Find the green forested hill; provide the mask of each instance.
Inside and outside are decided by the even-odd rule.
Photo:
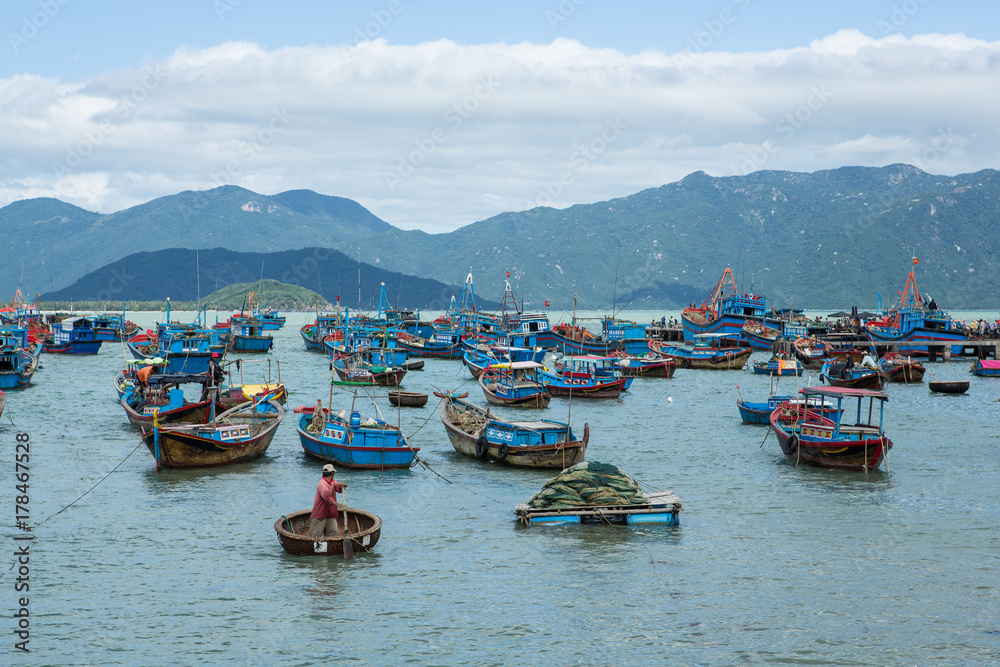
[[[222,290],[228,286],[237,291],[245,284],[256,284],[261,278],[285,285],[284,292],[292,285],[321,294],[325,302],[336,303],[339,297],[342,304],[350,307],[377,308],[381,284],[385,283],[390,305],[408,308],[446,309],[452,296],[457,296],[462,289],[430,279],[409,276],[367,264],[358,262],[335,250],[316,248],[268,253],[242,253],[219,248],[200,250],[174,248],[159,251],[135,253],[87,274],[68,287],[41,296],[41,303],[56,301],[90,301],[107,302],[112,309],[123,300],[156,301],[167,299],[190,302],[216,292],[227,298],[232,295]],[[266,285],[261,291],[262,305],[271,306]]]

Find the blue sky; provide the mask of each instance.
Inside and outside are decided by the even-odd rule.
[[[53,196],[106,213],[180,190],[234,183],[265,194],[301,187],[356,199],[394,225],[442,231],[499,213],[539,205],[563,206],[625,195],[703,170],[718,177],[769,168],[809,171],[851,164],[912,163],[932,173],[956,173],[998,166],[992,150],[999,138],[991,110],[997,108],[1000,6],[981,2],[904,1],[816,3],[727,0],[712,2],[441,2],[419,1],[266,3],[259,0],[213,0],[143,3],[70,0],[11,0],[0,5],[0,117],[0,205],[31,196]]]
[[[557,37],[572,38],[592,47],[607,47],[631,54],[650,48],[670,53],[685,48],[698,32],[706,32],[726,9],[737,19],[705,48],[714,51],[759,51],[802,46],[842,29],[853,28],[873,37],[881,37],[885,26],[906,36],[930,32],[959,33],[993,42],[1000,27],[1000,3],[930,0],[803,2],[754,0],[603,2],[592,0],[537,2],[518,0],[476,2],[399,0],[400,11],[376,35],[400,45],[447,39],[467,44],[529,41],[547,44]],[[262,0],[183,0],[176,2],[148,2],[52,0],[60,9],[29,45],[13,57],[5,51],[0,74],[27,72],[68,78],[93,76],[109,70],[139,66],[146,57],[166,58],[181,44],[203,49],[226,41],[250,41],[269,49],[310,44],[325,45],[349,42],[373,20],[373,13],[387,13],[390,2],[266,2]],[[0,9],[0,23],[6,32],[17,32],[23,21],[43,10],[39,0],[6,0]]]

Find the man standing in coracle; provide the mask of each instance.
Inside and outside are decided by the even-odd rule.
[[[330,463],[323,466],[322,477],[318,484],[310,519],[309,536],[316,540],[325,537],[335,537],[341,535],[341,530],[337,520],[339,515],[336,493],[342,491],[348,484],[334,481],[335,468]]]

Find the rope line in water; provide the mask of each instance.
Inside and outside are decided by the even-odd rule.
[[[502,502],[485,494],[480,493],[462,484],[459,484],[448,479],[433,469],[428,463],[416,456],[415,457],[415,461],[416,461],[425,468],[449,484],[455,485],[476,495],[478,495],[493,501],[501,505],[506,505]]]
[[[123,464],[125,463],[132,454],[145,444],[144,441],[140,440],[139,444],[120,462],[110,471],[89,489],[76,499],[55,513],[38,523],[36,527],[41,525],[53,518],[75,504],[80,500],[87,495],[103,482]]]

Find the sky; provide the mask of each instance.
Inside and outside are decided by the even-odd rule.
[[[177,192],[234,184],[265,195],[299,188],[354,199],[397,228],[444,232],[507,211],[601,201],[676,181],[695,171],[727,177],[762,170],[814,171],[852,165],[913,164],[930,173],[947,175],[998,168],[1000,77],[1000,3],[930,0],[803,2],[750,0],[603,2],[588,0],[480,2],[382,1],[273,3],[260,0],[183,0],[176,2],[84,2],[80,0],[5,0],[0,15],[0,206],[25,198],[55,197],[93,211],[109,213]]]

